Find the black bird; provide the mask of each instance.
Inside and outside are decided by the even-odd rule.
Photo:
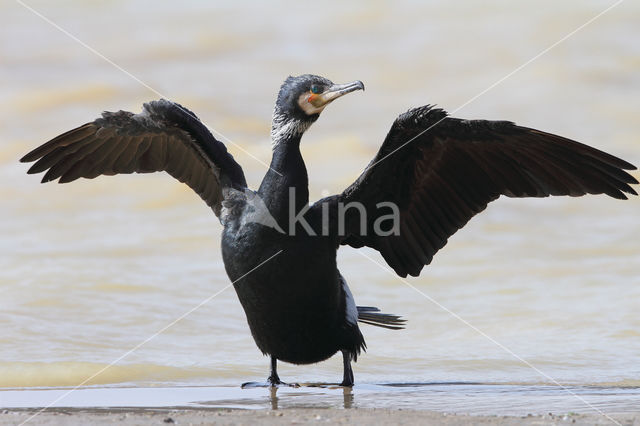
[[[626,199],[625,193],[637,195],[630,185],[639,183],[627,171],[636,167],[614,156],[575,141],[505,121],[465,120],[448,117],[445,111],[428,105],[410,110],[396,118],[377,155],[353,184],[341,193],[309,205],[307,170],[300,152],[301,137],[329,103],[345,94],[365,88],[361,81],[339,85],[316,75],[289,76],[280,89],[274,109],[271,133],[273,152],[271,164],[257,192],[249,189],[243,171],[223,145],[191,111],[166,99],[146,103],[139,114],[123,111],[102,113],[102,117],[62,134],[25,155],[21,162],[37,161],[27,173],[46,172],[41,182],[59,179],[60,183],[103,175],[165,171],[191,187],[210,206],[223,224],[222,249],[224,264],[246,314],[251,332],[260,351],[271,356],[270,385],[282,384],[276,372],[277,359],[299,365],[320,362],[341,351],[344,359],[343,387],[354,385],[351,363],[366,346],[357,321],[394,329],[402,328],[404,321],[398,316],[379,313],[377,308],[356,306],[354,299],[335,262],[339,245],[376,248],[399,276],[418,275],[449,237],[501,195],[512,197],[543,197],[554,195],[606,194],[617,199]]]

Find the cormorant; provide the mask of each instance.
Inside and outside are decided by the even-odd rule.
[[[249,189],[241,167],[192,111],[165,99],[145,103],[140,114],[123,111],[102,113],[102,117],[60,135],[22,157],[23,162],[37,161],[27,173],[46,172],[41,182],[59,179],[60,183],[103,175],[164,171],[191,187],[213,210],[223,224],[222,251],[225,268],[247,316],[249,327],[259,349],[271,358],[271,373],[267,381],[273,386],[281,383],[276,370],[277,359],[299,365],[320,362],[341,351],[344,359],[343,387],[354,384],[351,363],[366,346],[357,321],[394,329],[402,328],[404,322],[399,316],[383,314],[373,307],[358,307],[335,262],[339,245],[376,248],[399,276],[417,276],[456,231],[498,197],[543,197],[554,195],[606,194],[617,199],[627,199],[624,193],[638,195],[629,185],[639,183],[625,171],[636,169],[632,164],[589,146],[562,137],[505,121],[466,120],[449,117],[444,110],[429,105],[409,110],[397,117],[376,156],[354,183],[339,194],[309,204],[307,171],[300,150],[301,137],[329,103],[348,93],[365,88],[361,81],[340,85],[313,74],[287,78],[280,89],[274,109],[271,132],[273,148],[272,162],[257,192]]]

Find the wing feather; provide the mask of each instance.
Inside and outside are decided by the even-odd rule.
[[[633,165],[610,154],[569,139],[504,121],[462,120],[447,117],[444,111],[427,106],[406,112],[396,120],[377,155],[359,178],[341,194],[334,197],[342,203],[359,202],[369,207],[381,202],[394,202],[400,211],[400,235],[377,236],[372,233],[372,224],[380,215],[368,214],[368,235],[361,235],[358,217],[350,216],[346,218],[347,235],[341,236],[341,243],[358,247],[367,246],[377,249],[392,268],[401,276],[418,275],[421,270],[446,243],[449,237],[501,195],[512,197],[546,197],[552,195],[606,194],[614,198],[627,199],[625,194],[638,195],[631,186],[639,182],[625,170],[635,170]]]
[[[243,190],[247,184],[242,170],[221,142],[217,141],[195,115],[184,107],[166,100],[160,100],[144,104],[143,111],[138,114],[123,111],[103,113],[102,117],[60,135],[30,152],[22,158],[22,162],[35,162],[27,172],[31,174],[45,172],[42,183],[58,179],[60,183],[70,182],[82,177],[90,179],[102,175],[108,175],[165,171],[194,190],[219,215],[223,198],[223,188],[232,188]]]

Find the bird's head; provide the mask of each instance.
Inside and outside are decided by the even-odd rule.
[[[273,144],[278,145],[283,139],[299,137],[308,129],[310,125],[318,119],[319,115],[328,104],[340,97],[356,90],[364,90],[364,84],[360,81],[344,84],[335,84],[326,78],[314,75],[307,74],[299,76],[288,77],[282,85],[277,98],[274,110],[271,135]]]

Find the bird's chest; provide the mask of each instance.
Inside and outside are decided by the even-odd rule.
[[[242,301],[249,303],[260,305],[263,298],[276,299],[276,304],[285,303],[292,298],[299,301],[313,298],[325,293],[332,293],[337,272],[335,250],[323,237],[295,236],[287,235],[273,229],[252,225],[238,230],[225,230],[222,241],[222,252],[226,271]]]

